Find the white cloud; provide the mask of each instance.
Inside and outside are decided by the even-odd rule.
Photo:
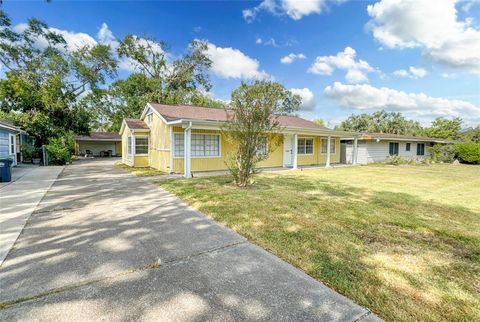
[[[413,79],[422,78],[426,76],[427,75],[427,71],[426,70],[422,68],[418,68],[411,66],[410,66],[408,70],[402,69],[394,71],[393,74],[398,77],[412,78]]]
[[[411,117],[424,120],[430,120],[436,117],[461,117],[470,122],[480,122],[480,107],[463,100],[451,99],[435,97],[431,97],[423,93],[409,93],[384,87],[379,88],[366,84],[349,85],[336,82],[334,84],[326,87],[324,91],[325,96],[337,100],[341,106],[361,110],[373,110],[384,109],[388,110],[399,111]]]
[[[95,46],[97,43],[97,41],[89,35],[85,33],[69,31],[51,27],[47,30],[59,34],[63,37],[66,42],[66,51],[74,51],[85,46]],[[43,37],[37,37],[35,44],[38,48],[44,48],[48,47],[48,41]],[[20,23],[13,27],[13,30],[17,32],[23,32],[29,25],[25,23]]]
[[[97,38],[98,38],[100,43],[102,44],[109,45],[113,48],[115,49],[118,47],[119,43],[106,23],[104,22],[99,30],[97,34]]]
[[[356,51],[350,47],[346,47],[343,52],[339,52],[334,56],[317,56],[315,62],[308,70],[308,72],[321,75],[331,75],[335,69],[347,70],[346,78],[349,83],[359,83],[368,81],[367,73],[373,72],[374,70],[365,60],[355,60],[356,56]]]
[[[304,0],[300,1],[296,0],[284,0],[282,4],[282,8],[288,16],[294,20],[300,20],[304,16],[309,15],[313,13],[317,13],[317,14],[321,12],[326,1],[318,0]]]
[[[274,38],[270,38],[267,40],[265,40],[261,38],[257,38],[256,40],[256,44],[260,44],[262,45],[275,47],[279,47]]]
[[[257,6],[252,8],[246,9],[242,11],[243,17],[247,22],[252,22],[261,11],[265,11],[275,15],[285,15],[294,20],[299,20],[305,16],[312,14],[319,14],[327,8],[327,3],[341,3],[346,0],[333,0],[335,1],[320,0],[264,0]]]
[[[442,73],[439,75],[443,78],[449,78],[451,79],[456,78],[456,74],[446,73]]]
[[[290,53],[289,55],[285,56],[282,58],[280,60],[282,64],[290,64],[296,60],[301,59],[306,59],[306,57],[304,54],[300,53],[298,54]]]
[[[301,109],[304,110],[313,110],[315,107],[316,103],[315,98],[313,93],[310,89],[306,88],[292,88],[288,90],[294,94],[294,95],[298,95],[300,96],[302,100]]]
[[[218,76],[223,78],[254,79],[261,79],[269,77],[267,73],[259,70],[259,62],[256,60],[251,58],[243,53],[239,50],[230,47],[226,48],[218,47],[212,43],[208,43],[207,53],[212,61],[212,72]]]
[[[473,18],[467,18],[463,21],[458,19],[456,7],[460,0],[444,0],[440,1],[432,0],[406,1],[390,0],[383,0],[367,7],[368,14],[372,18],[367,25],[372,32],[375,39],[388,48],[423,48],[425,56],[448,67],[461,69],[480,74],[480,30],[473,27]]]

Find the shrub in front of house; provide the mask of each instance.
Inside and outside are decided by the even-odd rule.
[[[462,143],[464,144],[460,144],[456,145],[456,149],[457,155],[460,160],[461,161],[467,163],[480,164],[480,143]]]
[[[403,159],[399,156],[397,155],[392,155],[387,157],[384,163],[386,164],[393,165],[399,165],[407,162]]]
[[[430,160],[434,162],[450,163],[454,161],[457,151],[455,146],[450,144],[446,145],[436,144],[428,148],[430,155]]]
[[[46,147],[48,154],[48,164],[60,165],[64,165],[71,161],[71,153],[70,148],[66,145],[64,143],[60,138],[52,138],[49,143]]]

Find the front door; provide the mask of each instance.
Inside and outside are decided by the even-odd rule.
[[[286,167],[292,167],[293,165],[293,140],[294,136],[292,135],[284,135],[284,142],[283,147],[284,145],[283,162],[283,166]]]

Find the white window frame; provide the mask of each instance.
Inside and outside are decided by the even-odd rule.
[[[267,136],[261,136],[261,138],[265,140],[265,152],[263,155],[261,152],[257,150],[256,153],[257,156],[263,156],[268,155],[269,151],[269,141]]]
[[[153,112],[150,111],[150,112],[146,114],[147,124],[151,124],[153,121]]]
[[[218,136],[219,148],[219,155],[217,156],[194,156],[191,151],[191,157],[192,159],[213,158],[221,158],[222,156],[221,135],[222,134],[216,133],[191,133],[191,145],[190,149],[192,150],[193,140],[193,136],[196,135],[213,135]],[[175,140],[175,136],[177,135],[184,136],[184,132],[174,132],[173,135],[173,143],[172,141],[174,159],[184,159],[184,154],[180,156],[176,156]]]
[[[297,138],[296,147],[297,151],[297,155],[303,155],[301,156],[310,155],[314,155],[315,147],[315,141],[313,137],[299,137],[301,138]],[[305,140],[305,153],[302,153],[298,152],[299,142],[301,140]],[[306,153],[306,140],[312,140],[312,153]]]
[[[9,133],[8,144],[8,154],[12,156],[16,156],[16,135],[11,133]],[[13,149],[13,153],[12,151]]]
[[[149,153],[148,152],[150,148],[150,143],[149,136],[145,135],[134,135],[133,144],[133,151],[135,156],[148,156]],[[137,154],[136,147],[136,142],[137,138],[146,139],[147,139],[147,153],[145,153]]]
[[[336,153],[336,138],[331,138],[330,141],[330,154],[333,155],[331,154],[335,155]],[[323,141],[326,141],[327,145],[327,150],[328,148],[328,138],[321,138],[320,143],[320,154],[325,155],[328,153],[326,152],[322,152],[323,145]],[[332,151],[333,148],[333,153]]]
[[[134,137],[133,135],[129,135],[127,138],[127,155],[129,156],[133,156],[134,154]]]

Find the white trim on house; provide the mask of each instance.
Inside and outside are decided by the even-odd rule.
[[[326,152],[322,152],[323,143],[321,142],[324,140],[326,140],[326,137],[321,137],[320,140],[320,154],[322,155],[326,155],[328,151]],[[336,141],[337,137],[330,137],[330,140],[335,140],[333,147],[334,147],[334,152],[330,152],[330,154],[335,155],[337,154],[336,145]],[[327,143],[327,151],[328,149],[328,141]],[[331,146],[331,143],[330,144]]]
[[[293,162],[293,169],[297,169],[298,167],[298,134],[295,133],[293,136],[293,145],[292,149],[293,153],[292,158],[293,156],[292,164]]]
[[[223,156],[222,155],[221,134],[219,133],[191,133],[191,136],[198,135],[207,135],[218,136],[219,150],[219,155],[211,156],[195,156],[191,155],[192,160],[193,159],[201,159],[206,158],[204,159],[220,158]],[[185,154],[185,149],[184,151],[184,155],[180,156],[175,156],[175,135],[184,135],[184,133],[180,132],[173,132],[173,138],[172,142],[173,146],[173,151],[172,156],[173,154],[173,159],[183,159]],[[184,139],[184,144],[185,142],[185,137]]]
[[[297,148],[296,153],[301,156],[309,156],[314,155],[315,147],[315,138],[313,137],[297,137],[297,141],[296,148]],[[305,152],[306,152],[306,140],[312,140],[312,153],[303,153],[298,153],[298,140],[305,140]]]
[[[12,157],[13,162],[12,164],[13,166],[17,165],[17,155],[16,157],[17,151],[17,147],[16,140],[17,134],[8,133],[8,154],[11,158]],[[13,154],[12,152],[13,149]]]
[[[173,127],[170,127],[169,132],[170,130],[170,161],[169,163],[170,173],[173,173],[174,169],[174,136]]]
[[[136,151],[136,142],[137,138],[146,139],[147,139],[147,151],[151,150],[150,149],[150,140],[148,135],[133,135],[133,156],[147,156],[149,155],[148,151],[147,153],[142,153],[138,154]]]

